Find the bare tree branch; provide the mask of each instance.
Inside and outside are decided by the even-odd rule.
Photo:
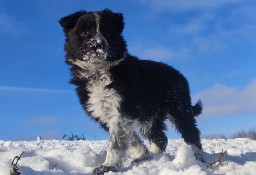
[[[24,152],[23,152],[19,155],[21,156],[15,156],[13,160],[12,161],[10,172],[10,175],[19,175],[22,173],[18,172],[19,169],[17,164]]]
[[[227,155],[227,150],[223,152],[223,149],[222,152],[218,154],[218,156],[210,163],[208,164],[211,166],[212,166],[216,163],[219,163],[218,166],[221,165],[222,167],[222,162],[221,164],[222,158],[223,158],[226,153]]]

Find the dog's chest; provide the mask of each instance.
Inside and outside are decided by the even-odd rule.
[[[115,89],[110,88],[106,87],[113,82],[112,81],[108,73],[109,72],[99,72],[96,78],[92,79],[91,80],[88,84],[87,87],[88,92],[89,90],[89,98],[87,104],[87,109],[91,114],[93,118],[99,119],[99,121],[103,123],[108,125],[109,122],[115,119],[120,116],[119,110],[121,99],[120,95],[117,93]]]

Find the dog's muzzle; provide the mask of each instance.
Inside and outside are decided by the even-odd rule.
[[[104,45],[104,41],[100,38],[98,38],[94,41],[94,45],[93,43],[92,48],[96,51],[99,49],[103,49],[105,44]]]
[[[93,39],[88,43],[88,48],[87,52],[83,55],[83,60],[88,61],[93,61],[93,62],[97,60],[105,60],[107,58],[108,48],[108,44],[105,38],[103,37],[97,37]]]
[[[97,37],[91,41],[90,46],[93,51],[97,53],[106,52],[107,52],[108,46],[108,44],[105,38],[103,37]]]

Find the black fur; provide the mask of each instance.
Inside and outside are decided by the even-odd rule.
[[[77,86],[77,93],[84,110],[94,119],[99,122],[104,129],[110,132],[109,155],[114,150],[118,152],[128,149],[129,145],[140,145],[140,142],[135,133],[133,136],[134,130],[129,128],[135,120],[139,128],[144,136],[148,138],[150,142],[155,144],[159,149],[160,152],[165,150],[167,143],[167,138],[164,132],[166,128],[164,121],[169,118],[174,124],[184,139],[186,143],[194,145],[201,151],[200,133],[196,125],[195,117],[201,113],[202,109],[201,101],[192,107],[190,94],[189,85],[185,77],[178,71],[172,67],[162,63],[145,60],[141,60],[127,53],[126,44],[122,36],[122,31],[124,26],[122,13],[114,13],[109,10],[105,10],[97,12],[90,12],[80,11],[63,18],[60,21],[66,36],[65,51],[66,49],[66,62],[71,66],[71,73],[73,77],[71,83]],[[96,116],[94,112],[102,112],[89,109],[92,104],[89,99],[92,98],[91,84],[99,83],[101,81],[105,81],[103,76],[108,76],[110,83],[100,84],[106,92],[114,92],[116,96],[110,97],[96,97],[105,102],[97,102],[97,106],[108,102],[111,107],[117,107],[109,101],[117,96],[121,98],[120,103],[117,109],[121,116],[113,116],[105,112],[104,114],[113,118],[118,117],[118,121],[115,126],[104,119],[105,116]],[[109,162],[110,158],[105,164],[95,169],[96,175],[116,168],[117,162]],[[111,109],[102,107],[96,110],[106,111]],[[94,68],[80,65],[88,65],[86,64],[95,66]],[[127,135],[126,131],[131,131]],[[129,139],[134,141],[125,141]],[[102,65],[100,67],[94,65]],[[106,72],[102,71],[106,68]],[[121,137],[124,141],[120,141]]]

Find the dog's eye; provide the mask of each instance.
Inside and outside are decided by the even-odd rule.
[[[84,37],[88,35],[90,33],[87,31],[83,31],[85,32],[81,32],[80,35],[80,36]]]

